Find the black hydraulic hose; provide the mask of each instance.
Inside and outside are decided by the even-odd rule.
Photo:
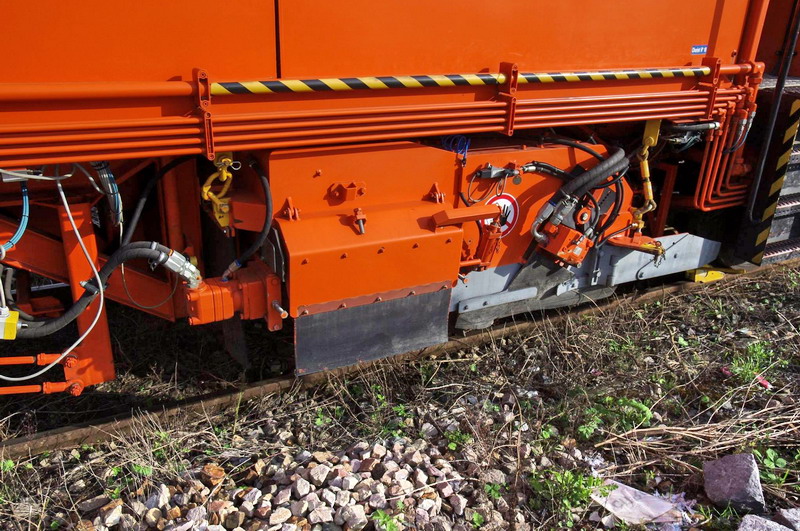
[[[76,319],[91,303],[99,293],[95,278],[86,281],[83,294],[65,313],[58,317],[49,320],[28,322],[26,327],[20,328],[17,333],[17,338],[39,338],[47,336],[59,331]],[[111,255],[106,263],[99,271],[100,278],[104,285],[114,270],[125,262],[134,259],[147,259],[161,265],[169,258],[170,249],[154,242],[135,242],[119,249]]]
[[[137,226],[149,196],[152,192],[158,182],[164,175],[178,166],[195,158],[194,156],[189,155],[185,155],[172,160],[160,168],[151,178],[147,183],[139,198],[134,211],[129,220],[119,248],[129,244]]]
[[[532,171],[550,175],[566,181],[572,180],[574,176],[564,170],[546,162],[532,161],[525,165],[526,167],[530,167]]]
[[[610,235],[600,240],[597,244],[595,248],[599,250],[600,248],[612,238],[626,231],[634,226],[634,224],[631,224],[610,234]]]
[[[259,178],[265,197],[265,202],[266,210],[264,223],[255,241],[231,264],[223,275],[223,278],[227,278],[229,274],[237,270],[264,245],[267,240],[272,225],[273,217],[273,203],[270,185],[269,181],[257,159],[253,158],[249,161],[249,166],[255,171]]]
[[[570,181],[566,183],[560,188],[560,192],[565,198],[573,195],[579,197],[583,196],[586,192],[600,181],[617,172],[624,170],[628,163],[623,149],[619,148],[615,149],[609,158],[599,163],[594,167]]]
[[[616,177],[611,180],[597,185],[593,189],[600,189],[609,187],[614,185],[620,181],[626,174],[628,170],[627,169],[618,173]]]
[[[677,132],[696,132],[712,130],[717,128],[718,126],[717,122],[689,123],[673,123],[669,122],[664,124],[664,129]]]
[[[581,150],[593,156],[599,160],[602,161],[606,160],[606,158],[596,151],[583,144],[579,142],[564,138],[560,137],[544,137],[541,141],[568,146]]]
[[[607,179],[609,175],[598,175],[592,180],[583,185],[574,192],[576,197],[580,197],[584,194],[604,183],[605,179]],[[626,158],[623,158],[616,166],[612,167],[611,175],[624,173],[628,171],[631,162]]]
[[[26,321],[37,321],[36,317],[22,310],[17,306],[12,293],[12,286],[15,274],[15,270],[10,267],[4,270],[2,266],[0,266],[0,278],[2,278],[2,289],[4,290],[7,306],[11,309],[18,312],[20,318]],[[3,273],[5,270],[5,275],[3,278]]]
[[[754,218],[754,210],[772,139],[779,112],[784,89],[800,33],[800,9],[796,6],[794,10],[794,17],[792,22],[791,31],[787,36],[788,46],[784,46],[784,50],[767,125],[765,131],[765,136],[761,142],[761,147],[749,194],[746,213],[747,219],[752,225],[758,223],[762,220]]]
[[[605,221],[596,232],[596,239],[601,237],[604,232],[615,222],[621,210],[622,205],[624,201],[624,188],[618,179],[615,183],[615,197],[613,209]]]

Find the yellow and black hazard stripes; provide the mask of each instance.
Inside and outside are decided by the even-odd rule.
[[[507,83],[507,75],[500,73],[470,74],[360,77],[306,79],[211,83],[211,95],[218,96],[241,94],[268,94],[339,91],[469,86],[501,85]],[[591,72],[533,73],[519,73],[518,83],[531,83],[581,82],[594,81],[618,81],[642,79],[655,79],[704,76],[711,73],[710,67],[674,68],[625,70],[610,70]]]
[[[642,69],[618,70],[609,70],[585,72],[537,73],[519,73],[519,83],[549,83],[572,82],[607,81],[674,78],[689,77],[698,77],[708,75],[712,70],[708,67],[688,67],[682,68]]]
[[[474,86],[499,85],[506,82],[506,76],[502,74],[456,74],[452,75],[381,76],[375,77],[359,77],[261,81],[213,83],[211,87],[211,93],[216,96],[236,94],[272,94],[296,92],[315,92],[361,90],[370,89],[374,90],[389,89],[435,87]]]
[[[764,254],[770,234],[773,222],[790,162],[800,121],[800,99],[795,99],[791,103],[786,129],[780,135],[776,130],[775,135],[780,142],[777,152],[777,159],[774,176],[766,195],[766,199],[762,203],[764,207],[759,225],[754,233],[755,237],[751,262],[759,264],[764,260]]]

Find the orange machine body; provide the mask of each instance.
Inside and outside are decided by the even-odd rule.
[[[323,358],[323,331],[331,331],[331,343],[392,328],[420,331],[410,339],[386,338],[386,353],[423,346],[442,336],[442,325],[431,333],[424,321],[447,322],[451,296],[477,274],[521,268],[538,252],[564,267],[582,265],[596,243],[580,244],[594,204],[611,246],[639,249],[653,242],[632,223],[632,212],[641,204],[643,187],[620,177],[621,185],[596,191],[565,226],[547,226],[549,243],[534,244],[531,227],[566,181],[599,164],[585,147],[609,157],[611,146],[640,142],[644,122],[715,123],[686,158],[693,174],[681,176],[675,161],[665,179],[681,193],[664,192],[653,238],[660,235],[672,210],[716,211],[743,205],[750,186],[744,149],[730,150],[753,112],[764,65],[755,60],[768,0],[733,0],[718,2],[622,0],[602,5],[570,0],[541,4],[523,0],[466,0],[455,5],[417,0],[322,2],[309,0],[143,1],[124,4],[87,0],[74,4],[45,0],[37,3],[12,2],[2,8],[4,61],[0,74],[0,169],[55,174],[76,173],[63,186],[83,219],[84,238],[100,266],[118,246],[119,229],[105,222],[87,222],[107,213],[104,201],[74,165],[109,160],[126,210],[157,181],[134,238],[158,241],[191,258],[207,280],[196,289],[176,286],[170,276],[137,263],[110,277],[106,297],[165,319],[204,324],[234,317],[265,318],[271,332],[284,328],[286,318],[295,319],[294,334],[312,371],[381,355]],[[30,273],[71,284],[77,299],[90,272],[62,215],[51,181],[28,182],[31,214],[28,231],[2,262],[20,271],[19,287]],[[45,389],[79,389],[113,378],[113,361],[105,318],[65,366],[65,384]],[[0,240],[7,241],[15,231],[20,210],[19,185],[11,179],[0,184]],[[223,189],[224,202],[212,206],[203,183],[224,153],[243,163]],[[268,229],[268,238],[249,260],[224,273],[212,264],[224,240],[240,251]],[[19,307],[38,315],[58,314],[59,303],[20,293]],[[541,136],[559,131],[581,136],[578,147],[550,142]],[[564,170],[562,175],[521,171],[532,160]],[[268,219],[268,197],[256,168],[262,168],[269,185],[273,215]],[[464,150],[441,141],[450,136],[468,137]],[[187,155],[195,158],[161,174],[161,169]],[[93,306],[78,322],[79,331],[86,328]],[[475,177],[499,169],[501,177]]]
[[[572,0],[541,6],[522,0],[487,3],[480,0],[434,6],[422,0],[374,3],[361,0],[325,5],[315,1],[281,2],[242,0],[227,2],[217,28],[213,20],[220,7],[209,1],[139,2],[121,7],[96,0],[86,0],[77,7],[50,0],[34,4],[18,2],[3,7],[7,28],[0,37],[0,46],[7,51],[0,79],[0,163],[3,167],[68,162],[192,154],[417,137],[421,134],[498,132],[573,123],[597,123],[660,117],[705,117],[739,90],[717,99],[712,89],[698,85],[698,78],[667,75],[634,80],[623,76],[576,83],[520,83],[513,117],[509,101],[497,101],[497,88],[475,85],[410,89],[279,92],[267,95],[233,94],[214,89],[214,83],[376,76],[495,73],[503,62],[516,64],[520,72],[561,72],[701,66],[716,57],[724,74],[752,71],[766,2],[740,0],[715,3],[626,1],[594,7]],[[46,38],[32,40],[26,28],[31,19]],[[717,88],[725,92],[732,85],[726,77]]]

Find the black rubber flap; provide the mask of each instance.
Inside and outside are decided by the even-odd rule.
[[[306,374],[328,370],[383,358],[420,349],[448,341],[447,330],[450,289],[430,293],[297,318],[295,324],[296,374]]]

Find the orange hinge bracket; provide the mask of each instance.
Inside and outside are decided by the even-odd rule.
[[[518,64],[505,62],[500,64],[500,71],[505,77],[505,83],[499,86],[498,100],[506,102],[506,114],[505,127],[502,133],[508,136],[513,135],[516,112],[516,106],[517,100],[516,95],[518,84],[519,73]]]
[[[720,71],[722,62],[719,58],[711,57],[706,57],[702,59],[702,64],[711,68],[711,72],[708,76],[709,80],[708,82],[700,81],[699,86],[709,92],[709,100],[705,118],[710,121],[713,117],[716,101],[720,83]]]
[[[204,138],[205,155],[208,160],[214,161],[216,157],[214,143],[213,127],[211,105],[211,96],[209,76],[206,70],[200,69],[194,69],[193,73],[197,91],[198,111],[201,115]]]
[[[283,216],[287,219],[291,221],[300,221],[300,209],[295,207],[290,196],[289,195],[286,199],[285,205],[281,212]]]
[[[441,204],[445,202],[446,194],[442,192],[438,184],[439,183],[435,181],[429,193],[430,199],[437,203]]]

